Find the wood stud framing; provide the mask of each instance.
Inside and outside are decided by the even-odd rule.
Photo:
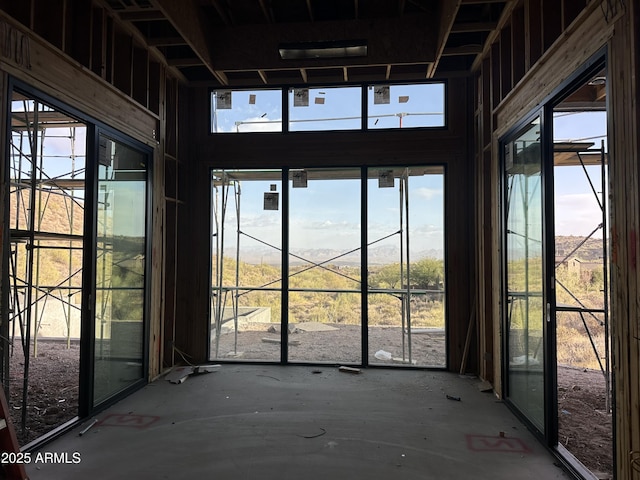
[[[450,174],[467,180],[466,189],[477,193],[455,203],[456,212],[468,220],[475,215],[475,235],[469,235],[464,225],[456,224],[453,231],[461,238],[473,238],[475,254],[470,263],[481,281],[458,288],[474,297],[477,324],[479,372],[500,393],[500,344],[499,251],[498,138],[547,96],[602,47],[608,46],[610,133],[612,200],[612,313],[616,384],[616,439],[618,478],[640,480],[640,468],[633,465],[633,455],[640,455],[640,336],[639,313],[640,281],[636,256],[640,248],[640,170],[637,164],[639,153],[640,108],[637,98],[640,90],[639,1],[631,0],[612,18],[605,19],[596,0],[511,0],[498,22],[455,23],[455,15],[462,6],[490,3],[486,0],[460,0],[445,2],[440,14],[436,62],[425,61],[425,78],[434,75],[440,55],[476,54],[470,79],[453,79],[452,86],[474,100],[472,132],[467,132],[461,111],[450,104],[457,118],[443,135],[432,139],[437,146],[430,154],[435,161],[451,162]],[[188,318],[202,318],[208,298],[179,298],[180,271],[178,237],[180,226],[197,223],[198,199],[184,185],[190,178],[196,189],[206,189],[206,174],[213,158],[233,157],[239,140],[213,140],[202,132],[193,134],[191,152],[178,134],[192,129],[187,111],[206,118],[207,89],[201,86],[182,87],[183,78],[156,49],[187,44],[199,53],[207,51],[208,39],[188,27],[197,20],[197,1],[153,0],[154,9],[123,11],[116,16],[99,1],[3,2],[12,9],[12,19],[0,13],[0,19],[29,34],[34,58],[31,70],[3,58],[0,85],[5,93],[8,75],[16,77],[154,147],[155,176],[154,211],[150,377],[174,364],[173,342],[191,350],[201,360],[206,354],[200,341],[209,332],[195,321],[179,323],[178,312]],[[300,162],[293,153],[305,150],[318,136],[301,134],[293,143],[294,149],[267,135],[243,149],[250,165],[261,166],[266,150]],[[425,136],[383,134],[362,149],[362,155],[379,156],[379,146],[389,144],[410,156],[423,150]],[[158,36],[148,43],[127,22],[153,22],[171,15],[179,35]],[[445,48],[444,38],[448,33],[492,31],[484,45]],[[208,57],[174,58],[172,65],[204,65],[222,86],[230,80]],[[347,133],[332,134],[336,161],[343,163],[357,145]],[[226,1],[210,0],[226,26],[236,23]],[[402,69],[384,61],[374,65],[382,79],[394,79]],[[355,65],[335,67],[335,79],[348,82],[359,74]],[[270,28],[277,20],[268,0],[256,0],[261,14]],[[316,71],[303,65],[286,72],[307,84]],[[266,68],[257,70],[256,79],[264,84],[275,81],[275,73]],[[470,306],[452,305],[454,318],[468,320]],[[398,3],[397,15],[407,18],[410,6],[423,5],[410,0]],[[465,322],[459,321],[450,332],[454,339],[466,334]],[[456,243],[453,248],[463,269],[465,244]],[[355,19],[363,17],[363,2],[352,0]],[[312,22],[320,15],[310,0],[305,4]],[[327,157],[324,145],[316,144],[315,162]],[[474,161],[475,176],[464,177],[469,157]],[[450,362],[455,365],[462,353],[452,347]],[[195,244],[195,252],[208,254],[206,245]],[[208,281],[200,271],[197,285]],[[184,160],[187,155],[200,159],[191,163]],[[464,151],[465,139],[470,143],[469,152]],[[193,301],[198,307],[184,306]],[[81,86],[73,92],[70,85]]]
[[[612,211],[612,284],[614,289],[612,300],[613,335],[615,388],[615,424],[617,455],[617,478],[639,480],[640,476],[640,365],[640,314],[638,302],[640,295],[640,278],[637,254],[640,249],[640,199],[637,193],[640,186],[640,172],[637,161],[640,150],[638,138],[640,129],[639,81],[640,55],[638,26],[639,2],[630,2],[630,13],[615,21],[615,33],[610,41],[609,71],[614,73],[608,77],[612,80],[610,99],[611,116],[609,120],[609,128],[612,133],[610,141],[611,160],[610,171],[613,186]],[[626,192],[616,196],[615,192]]]
[[[495,322],[500,318],[500,296],[491,292],[493,285],[500,285],[497,254],[499,242],[497,213],[500,208],[496,187],[498,183],[498,162],[497,139],[534,107],[538,105],[593,55],[608,45],[609,130],[610,174],[612,189],[612,313],[616,407],[615,446],[618,478],[640,479],[640,429],[640,325],[637,299],[640,295],[640,281],[635,253],[640,250],[640,198],[620,192],[637,192],[640,184],[640,170],[637,163],[639,152],[640,107],[638,103],[640,56],[638,26],[639,2],[629,2],[624,12],[620,8],[612,18],[605,18],[595,2],[576,0],[521,0],[517,4],[475,71],[479,92],[476,97],[476,133],[482,140],[476,143],[475,161],[484,166],[476,187],[480,192],[476,224],[477,254],[480,259],[493,254],[492,263],[478,261],[479,275],[487,283],[479,287],[478,315],[480,330],[481,375],[490,378],[490,365],[482,366],[482,352],[492,352],[496,365],[500,360],[500,345],[495,336],[491,345],[490,333],[500,331]],[[500,369],[494,368],[494,378],[499,379]],[[495,381],[494,388],[501,391],[501,385]],[[487,231],[487,222],[494,227]]]
[[[34,9],[23,13],[25,19],[32,18],[34,31],[88,69],[83,75],[73,71],[75,67],[44,43],[32,38],[30,44],[31,55],[39,60],[29,69],[4,61],[2,75],[8,73],[56,97],[74,107],[104,121],[155,148],[154,159],[154,185],[165,184],[165,170],[177,177],[177,98],[165,99],[165,82],[169,81],[174,87],[169,93],[177,96],[176,77],[172,78],[161,57],[155,55],[151,47],[144,44],[98,4],[80,2],[82,9],[71,14],[66,0],[58,0],[54,2],[23,3]],[[170,251],[166,258],[162,255],[154,256],[151,282],[150,343],[149,375],[151,379],[162,371],[161,353],[164,317],[169,316],[171,325],[175,318],[175,282],[163,283],[164,269],[175,271],[171,264],[164,265],[165,260],[170,262],[175,259],[176,237],[164,239],[163,232],[175,233],[179,207],[174,198],[169,216],[165,215],[164,189],[154,190],[153,233],[154,252]],[[153,12],[141,12],[134,17],[156,18]],[[0,20],[13,25],[13,20],[0,14]],[[167,142],[158,143],[159,138],[171,140]],[[21,25],[15,24],[13,28],[22,29]],[[169,305],[163,312],[162,304]],[[167,169],[165,162],[172,163]],[[163,285],[170,288],[163,291]]]

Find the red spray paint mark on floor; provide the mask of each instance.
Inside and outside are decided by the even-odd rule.
[[[143,429],[148,427],[157,421],[161,417],[129,414],[109,414],[95,425],[97,426],[106,426],[129,427]]]
[[[485,436],[481,435],[472,435],[466,435],[468,449],[472,451],[483,452],[527,453],[531,450],[525,445],[523,441],[517,438]]]

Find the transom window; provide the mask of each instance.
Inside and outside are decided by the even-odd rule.
[[[342,86],[308,86],[284,88],[258,89],[219,89],[211,91],[211,115],[210,124],[212,133],[236,133],[322,131],[424,128],[442,128],[446,126],[446,113],[445,109],[446,89],[442,82],[415,84],[377,84]]]

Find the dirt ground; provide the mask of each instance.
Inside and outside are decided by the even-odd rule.
[[[26,428],[22,430],[22,385],[24,361],[18,347],[15,351],[10,366],[10,408],[13,422],[21,445],[29,443],[77,415],[79,349],[77,344],[68,349],[63,342],[38,342],[38,356],[30,359]],[[601,478],[611,478],[612,466],[612,440],[611,415],[605,411],[605,388],[601,372],[568,367],[558,367],[559,441],[578,459]],[[342,329],[326,332],[299,332],[290,334],[290,340],[297,340],[298,344],[291,347],[293,356],[300,361],[329,362],[335,360],[347,362],[350,358],[359,358],[360,342],[356,348],[348,342],[354,339]],[[243,331],[238,333],[238,351],[245,351],[252,358],[277,360],[280,348],[279,343],[263,342],[263,338],[279,339],[278,333],[262,331]],[[412,337],[412,357],[418,364],[444,365],[444,335],[419,334]],[[372,362],[401,364],[402,350],[402,334],[373,328],[369,335],[370,351],[385,350],[392,354],[393,360],[386,362],[372,358]],[[234,337],[232,333],[221,336],[221,352],[233,350]],[[405,343],[405,357],[408,352]]]
[[[600,479],[607,479],[612,478],[613,466],[613,459],[612,446],[613,442],[612,423],[612,415],[606,411],[606,402],[605,397],[606,391],[604,377],[600,371],[569,367],[558,367],[558,407],[559,429],[559,443],[563,445]]]
[[[38,343],[38,357],[30,357],[29,366],[29,386],[27,390],[27,421],[23,429],[22,420],[24,361],[21,348],[17,343],[10,361],[10,394],[8,400],[12,420],[20,445],[25,445],[75,417],[78,411],[79,357],[79,345],[72,343],[68,350],[65,342],[42,342]]]
[[[361,327],[353,325],[328,325],[311,322],[291,327],[289,337],[290,348],[288,352],[289,362],[346,363],[360,363],[362,353],[361,342]],[[434,367],[446,367],[445,348],[445,335],[443,330],[435,329],[416,329],[412,335],[410,348],[407,334],[403,335],[399,327],[375,327],[369,329],[368,339],[369,363],[398,365],[405,364]],[[236,358],[246,360],[261,360],[280,361],[280,328],[275,326],[261,327],[255,325],[248,329],[240,329],[237,336],[237,348],[233,331],[228,331],[220,337],[217,359]],[[385,352],[391,356],[390,360],[376,358],[374,354],[380,351]],[[215,338],[212,342],[212,356],[215,357]],[[334,330],[320,330],[324,327]]]

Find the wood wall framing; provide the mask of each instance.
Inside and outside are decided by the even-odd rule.
[[[172,187],[165,196],[165,166],[176,178],[179,162],[177,156],[178,77],[151,49],[143,44],[136,34],[117,24],[112,16],[98,3],[74,2],[73,7],[62,0],[57,2],[10,2],[0,2],[0,71],[30,85],[60,102],[120,131],[153,148],[153,163],[152,258],[149,377],[154,378],[162,372],[163,352],[173,344],[173,338],[165,338],[174,331],[164,328],[165,318],[173,325],[175,318],[175,282],[164,270],[175,271],[175,255],[165,255],[166,252],[175,252],[176,244],[175,232],[178,213],[176,200],[177,190]],[[169,202],[173,204],[167,216],[165,205]],[[164,236],[167,230],[174,233],[169,237]],[[60,8],[63,3],[70,8]]]
[[[612,187],[612,303],[615,394],[615,422],[618,478],[640,479],[640,473],[640,415],[640,314],[638,300],[640,296],[640,283],[637,256],[639,250],[640,214],[640,198],[638,194],[640,185],[639,153],[640,109],[637,97],[640,92],[640,80],[638,76],[640,61],[638,21],[640,5],[637,1],[629,5],[630,12],[615,21],[615,33],[609,44],[609,70],[612,81],[610,105],[611,115],[609,119],[611,162],[610,171]]]
[[[491,382],[497,394],[502,395],[501,263],[499,139],[524,117],[550,99],[584,65],[606,51],[610,204],[613,372],[615,381],[615,438],[617,479],[640,479],[640,275],[637,256],[640,249],[640,103],[640,0],[512,0],[504,2],[483,45],[474,45],[470,72],[447,77],[448,127],[437,130],[265,133],[248,138],[244,135],[212,135],[209,131],[210,90],[235,80],[234,73],[224,74],[227,67],[252,87],[274,81],[266,72],[260,77],[242,76],[246,64],[233,48],[206,53],[211,45],[224,45],[226,33],[239,38],[246,27],[234,28],[230,19],[208,37],[197,10],[200,2],[175,2],[170,0],[84,1],[68,0],[30,1],[0,0],[0,131],[6,131],[10,79],[15,79],[66,105],[153,148],[152,256],[149,378],[154,378],[186,358],[193,362],[208,361],[210,285],[210,168],[275,168],[437,164],[446,166],[447,216],[449,369],[460,370],[469,323],[475,321],[471,355],[466,369]],[[440,11],[445,30],[419,38],[428,56],[420,67],[424,81],[436,71],[443,48],[442,37],[455,26],[455,14],[462,6],[481,2],[463,1],[443,2]],[[172,17],[175,31],[151,41],[131,24]],[[399,43],[388,45],[376,67],[402,61],[404,52]],[[187,81],[185,64],[198,60],[209,72],[208,80]],[[312,81],[319,75],[305,64],[290,77],[279,76],[291,83]],[[264,60],[260,45],[245,55],[269,70],[279,68],[279,59]],[[187,44],[202,58],[168,58],[166,42],[174,41],[173,50],[181,53]],[[148,4],[154,8],[116,13],[113,4]],[[335,68],[336,77],[319,77],[329,81],[361,80],[347,76],[346,69]],[[0,171],[0,211],[7,204],[3,167]],[[369,72],[365,58],[349,72]],[[7,145],[4,133],[0,138],[3,159]],[[359,25],[365,33],[373,27],[364,20]],[[264,23],[258,30],[268,32],[272,26]],[[0,246],[7,231],[0,230]],[[7,286],[0,283],[3,300]],[[342,29],[346,23],[336,23],[333,28]],[[316,21],[313,31],[323,31]],[[277,25],[281,34],[288,27]]]
[[[611,207],[612,340],[614,353],[616,458],[618,478],[640,478],[638,459],[640,455],[640,364],[638,299],[639,295],[637,261],[640,199],[637,194],[640,176],[638,167],[640,114],[637,98],[639,91],[639,2],[604,2],[525,0],[516,3],[501,31],[476,69],[477,85],[475,119],[475,161],[484,171],[477,179],[476,235],[478,247],[478,277],[486,280],[477,284],[479,329],[480,375],[486,378],[500,379],[500,314],[501,310],[499,260],[499,162],[498,139],[527,114],[547,100],[582,66],[605,48],[607,52],[609,132]],[[494,381],[496,391],[501,391],[500,381]],[[493,338],[482,332],[494,332]],[[489,363],[488,358],[493,361],[493,372]]]

